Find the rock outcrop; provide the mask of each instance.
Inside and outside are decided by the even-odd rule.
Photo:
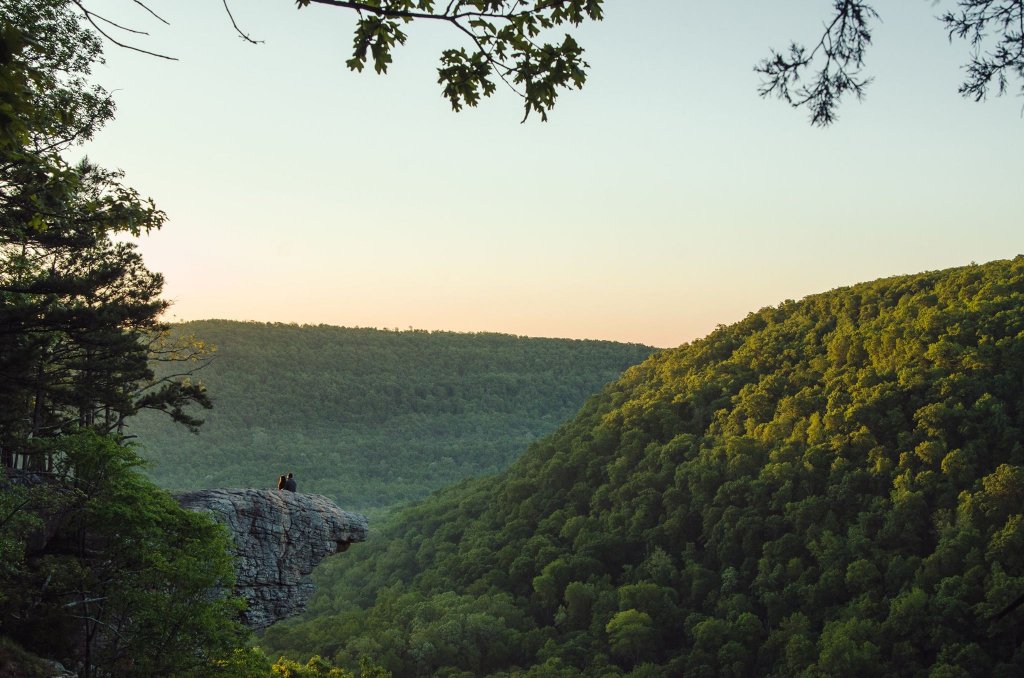
[[[273,490],[243,489],[210,489],[174,495],[184,508],[207,512],[227,527],[234,539],[237,571],[236,593],[249,601],[242,620],[252,629],[262,629],[279,620],[302,611],[314,588],[309,575],[317,564],[328,556],[346,549],[351,543],[365,541],[368,531],[366,517],[344,511],[324,496]]]

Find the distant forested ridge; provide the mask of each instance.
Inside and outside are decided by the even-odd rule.
[[[466,481],[396,515],[388,529],[345,559],[323,565],[319,592],[305,618],[269,628],[263,645],[274,653],[319,654],[349,666],[361,655],[373,656],[399,676],[477,676],[1024,676],[1024,607],[1015,607],[1024,589],[1024,256],[1007,261],[875,281],[765,308],[694,343],[656,354],[589,401],[575,419],[529,449],[514,465],[496,477]]]
[[[140,448],[153,463],[148,472],[158,484],[173,489],[230,486],[271,487],[282,472],[294,471],[301,491],[323,493],[354,511],[390,505],[423,495],[463,478],[502,470],[532,441],[554,430],[574,413],[590,395],[653,352],[651,347],[610,342],[528,338],[497,334],[384,330],[209,320],[175,325],[174,331],[216,345],[213,362],[199,373],[214,401],[214,410],[199,414],[206,420],[198,435],[191,435],[158,416],[140,415],[131,422],[129,433],[137,434]]]

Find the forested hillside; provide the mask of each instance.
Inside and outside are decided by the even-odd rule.
[[[529,449],[506,473],[450,487],[398,515],[384,534],[323,568],[319,593],[304,619],[269,628],[263,643],[271,652],[316,653],[350,665],[362,654],[377,658],[397,675],[660,676],[870,675],[1020,676],[1024,667],[1024,584],[1024,256],[1008,261],[871,282],[769,307],[687,346],[654,355],[589,401],[575,419]]]
[[[180,324],[173,330],[217,346],[212,362],[198,373],[214,399],[214,409],[198,414],[206,420],[198,435],[191,435],[161,415],[144,413],[131,421],[130,431],[153,464],[148,472],[160,485],[174,489],[232,486],[270,487],[286,471],[294,471],[301,491],[327,494],[349,509],[364,510],[418,497],[463,478],[502,470],[532,441],[554,430],[574,413],[591,394],[654,351],[650,347],[610,342],[523,338],[508,335],[362,329],[209,320]]]

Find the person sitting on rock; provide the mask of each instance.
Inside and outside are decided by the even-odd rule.
[[[282,474],[279,478],[277,485],[277,489],[280,491],[285,489],[286,485],[286,476]]]
[[[284,489],[288,491],[295,492],[297,491],[297,484],[293,476],[293,473],[289,472],[287,475],[287,479],[285,480]]]

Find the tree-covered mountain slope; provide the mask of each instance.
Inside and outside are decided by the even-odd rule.
[[[142,413],[129,424],[151,466],[147,471],[157,483],[172,490],[231,486],[272,487],[280,474],[294,471],[301,491],[327,494],[349,510],[365,510],[419,497],[465,477],[495,472],[506,467],[530,442],[550,432],[574,414],[588,396],[652,353],[652,347],[610,342],[528,338],[497,334],[378,330],[209,320],[177,324],[174,331],[216,345],[213,361],[199,373],[214,401],[214,409],[198,413],[206,421],[196,436],[157,413]]]
[[[464,482],[398,514],[387,530],[344,561],[324,564],[317,598],[304,619],[269,628],[263,643],[271,652],[319,653],[345,664],[369,654],[399,675],[658,676],[1015,676],[1024,674],[1024,606],[1013,608],[1024,587],[1024,256],[1007,261],[875,281],[764,309],[697,342],[652,356],[588,402],[575,419],[537,443],[500,476]]]

